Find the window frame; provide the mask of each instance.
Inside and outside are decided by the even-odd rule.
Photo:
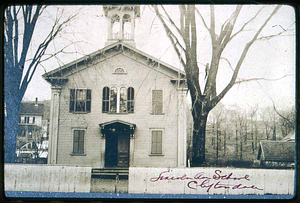
[[[72,146],[71,150],[72,150],[70,155],[73,156],[86,156],[86,130],[88,129],[84,128],[79,128],[75,127],[77,128],[72,128]],[[75,136],[75,131],[83,131],[83,151],[82,153],[76,152],[74,152]],[[79,145],[78,146],[78,152],[79,150]],[[79,144],[79,142],[77,143]]]
[[[69,100],[69,112],[72,113],[76,113],[74,114],[81,113],[89,113],[91,112],[92,94],[92,90],[87,88],[70,88],[69,91],[70,95]],[[77,100],[77,91],[79,90],[84,90],[85,92],[85,100],[83,100],[84,104],[84,111],[82,111],[76,110],[78,101]],[[72,91],[74,91],[74,95],[72,97]],[[88,99],[88,94],[90,94],[89,98]],[[88,102],[89,104],[89,111],[88,108]],[[71,106],[73,106],[72,110],[71,107]],[[81,99],[80,102],[82,102]],[[73,103],[73,104],[70,103],[74,102]]]
[[[150,128],[150,141],[149,156],[164,156],[164,131],[165,131],[164,128]],[[161,132],[161,153],[153,153],[152,149],[153,147],[152,148],[153,144],[153,132],[154,132],[157,131]]]

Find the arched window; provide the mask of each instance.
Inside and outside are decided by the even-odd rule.
[[[127,40],[131,39],[131,16],[127,14],[126,13],[123,17],[122,25],[123,35],[123,39],[127,39]]]
[[[113,87],[109,88],[107,86],[103,88],[102,103],[102,112],[105,113],[110,113],[108,112],[115,113],[133,113],[134,111],[134,88],[130,87],[129,88],[123,87],[121,87],[119,93],[117,87]]]
[[[133,113],[134,111],[134,89],[135,88],[129,87],[127,91],[127,112],[129,113]]]
[[[127,99],[126,97],[127,91],[125,87],[121,87],[120,90],[120,103],[119,101],[120,107],[119,111],[120,113],[124,113],[126,112],[126,108],[127,102],[126,104]]]
[[[120,19],[119,15],[115,14],[116,15],[113,15],[111,19],[112,35],[112,39],[119,39],[120,35],[119,37],[120,33]]]
[[[117,111],[117,89],[116,87],[112,87],[110,91],[110,112],[116,113]]]
[[[102,112],[109,112],[109,98],[110,92],[109,87],[104,87],[103,90],[103,101],[102,108]]]
[[[122,68],[118,68],[114,70],[116,71],[114,73],[120,74],[125,73],[125,70]]]

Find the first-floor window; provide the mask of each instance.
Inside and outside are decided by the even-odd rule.
[[[84,135],[85,131],[83,130],[74,130],[73,133],[73,154],[84,154]]]
[[[162,154],[162,130],[153,130],[151,131],[152,133],[152,137],[151,150],[151,154]]]
[[[70,92],[70,112],[86,112],[86,113],[91,111],[91,90],[89,89],[71,89]]]

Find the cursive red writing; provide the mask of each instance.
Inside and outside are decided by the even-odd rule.
[[[189,177],[185,174],[179,177],[175,177],[163,176],[164,173],[167,173],[171,171],[169,169],[168,171],[164,171],[160,173],[158,177],[156,177],[150,178],[151,183],[152,182],[155,182],[161,180],[180,180],[193,179]]]
[[[180,176],[172,176],[168,174],[173,171],[169,169],[169,170],[164,171],[159,174],[158,177],[154,177],[150,178],[151,183],[152,182],[163,181],[168,180],[166,181],[185,180],[191,180],[187,183],[187,187],[196,191],[197,187],[205,189],[208,193],[212,188],[215,189],[245,189],[264,190],[254,185],[248,186],[241,183],[233,184],[222,183],[222,181],[226,181],[230,180],[237,181],[250,181],[250,176],[247,174],[239,177],[235,176],[231,171],[229,174],[225,174],[220,170],[215,170],[213,176],[211,177],[207,176],[204,172],[200,172],[195,175],[194,177],[190,177],[185,174],[184,174]]]

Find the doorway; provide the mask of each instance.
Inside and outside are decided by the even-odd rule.
[[[108,129],[108,133],[106,134],[105,163],[105,167],[129,167],[129,149],[130,137],[129,126],[118,123],[115,123],[110,125]]]

